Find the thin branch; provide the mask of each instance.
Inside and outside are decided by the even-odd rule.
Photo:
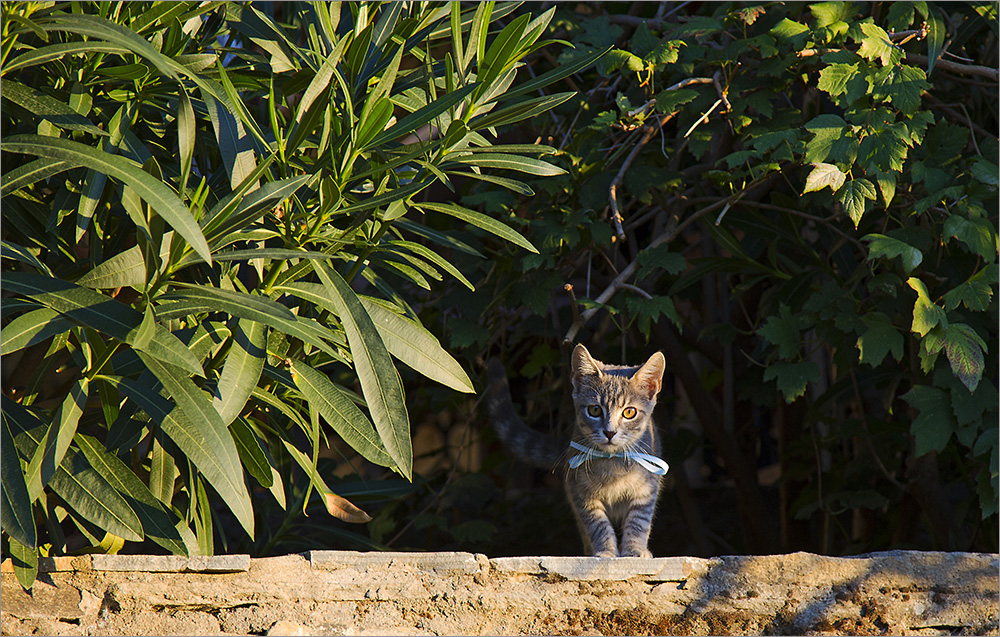
[[[1000,70],[990,67],[966,64],[961,64],[938,58],[935,63],[935,68],[939,68],[945,71],[962,75],[984,77],[994,82],[1000,82]],[[906,52],[906,61],[920,65],[926,65],[930,59],[927,56]]]
[[[658,118],[657,123],[642,127],[643,134],[637,143],[630,152],[609,187],[609,203],[611,210],[611,217],[614,224],[617,239],[623,242],[627,240],[622,224],[623,220],[620,212],[617,197],[617,188],[623,182],[625,173],[634,161],[642,148],[662,126],[676,114],[676,111]]]

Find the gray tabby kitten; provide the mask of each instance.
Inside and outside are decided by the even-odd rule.
[[[575,425],[570,444],[527,427],[516,414],[502,363],[492,358],[488,364],[489,384],[487,398],[492,423],[509,450],[520,459],[536,466],[551,468],[561,464],[565,470],[565,486],[587,553],[604,557],[627,556],[652,557],[647,545],[662,475],[667,469],[666,463],[655,457],[661,451],[652,415],[666,362],[662,353],[656,352],[641,367],[605,364],[593,358],[583,345],[578,344],[573,351],[571,362],[572,397],[575,409]],[[570,447],[583,453],[566,460]],[[615,526],[621,528],[621,541],[616,537]]]

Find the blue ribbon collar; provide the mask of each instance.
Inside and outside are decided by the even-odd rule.
[[[657,475],[664,475],[669,469],[668,464],[660,458],[646,453],[624,450],[612,453],[584,446],[574,441],[570,441],[570,447],[584,453],[569,458],[569,467],[573,470],[592,458],[602,458],[606,459],[617,458],[622,458],[636,462],[648,471]]]

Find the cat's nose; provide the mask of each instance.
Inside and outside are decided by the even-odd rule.
[[[610,443],[616,433],[616,431],[615,430],[605,430],[604,433],[607,438]]]

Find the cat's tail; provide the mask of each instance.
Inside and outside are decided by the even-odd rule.
[[[518,417],[513,404],[504,368],[498,359],[492,358],[487,362],[488,382],[486,400],[492,424],[509,451],[523,461],[542,468],[553,469],[564,459],[569,444],[554,437],[530,428]]]

